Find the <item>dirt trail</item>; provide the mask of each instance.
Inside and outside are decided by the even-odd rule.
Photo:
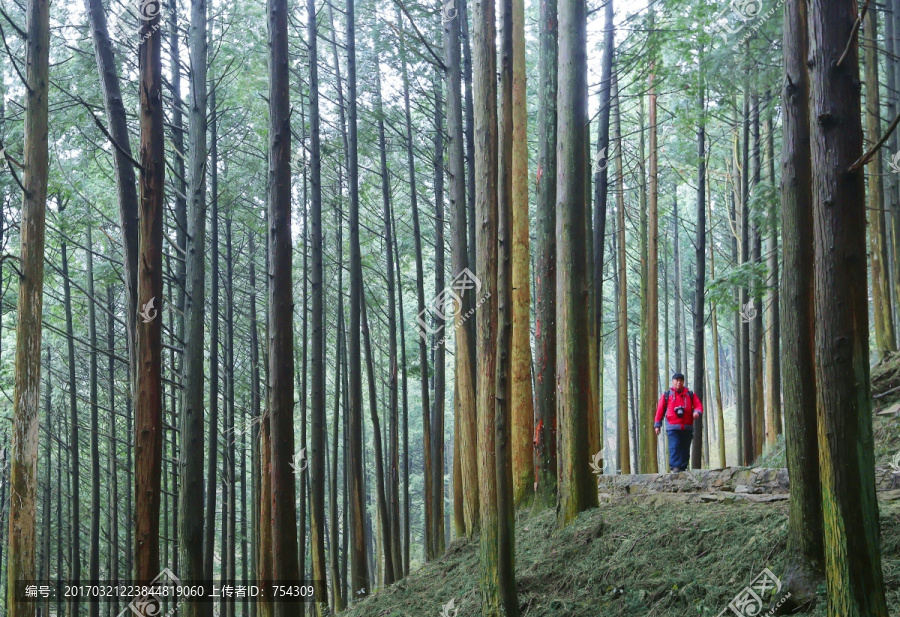
[[[720,469],[689,471],[671,474],[636,474],[599,476],[598,481],[598,491],[601,502],[622,502],[637,501],[653,503],[704,503],[745,501],[756,502],[773,502],[789,500],[790,485],[787,468],[737,467],[728,467]],[[876,488],[881,500],[900,500],[900,470],[878,467],[876,471]]]

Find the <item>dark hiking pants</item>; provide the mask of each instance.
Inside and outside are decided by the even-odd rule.
[[[675,467],[685,470],[689,462],[690,450],[693,434],[693,428],[686,429],[667,429],[667,433],[669,448],[669,462],[670,470]]]

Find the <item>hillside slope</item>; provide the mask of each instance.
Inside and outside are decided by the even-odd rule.
[[[754,503],[743,501],[699,503],[684,503],[675,496],[655,495],[640,500],[614,501],[582,514],[573,525],[561,531],[556,530],[554,513],[523,514],[517,519],[516,566],[522,617],[654,617],[717,616],[767,566],[777,577],[783,570],[788,510],[787,502]],[[459,540],[451,544],[446,554],[401,582],[357,604],[347,615],[357,617],[472,617],[479,615],[478,569],[478,544]],[[880,508],[881,516],[883,563],[891,615],[900,615],[900,496],[895,490],[881,494]],[[824,616],[824,589],[820,589],[820,603],[812,615]]]

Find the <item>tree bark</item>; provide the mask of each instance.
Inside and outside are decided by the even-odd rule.
[[[625,223],[624,175],[622,149],[621,122],[621,110],[618,90],[617,67],[613,67],[612,78],[613,98],[615,102],[614,128],[616,176],[616,218],[618,282],[617,320],[617,405],[617,468],[619,473],[631,474],[629,435],[628,430],[628,377],[630,363],[628,341],[628,312],[627,273]]]
[[[869,254],[872,284],[872,300],[874,320],[875,344],[879,356],[883,358],[886,353],[897,349],[888,275],[888,259],[885,216],[884,211],[884,187],[881,148],[875,150],[868,166],[866,200],[869,236]],[[872,147],[882,137],[877,44],[877,10],[866,11],[864,22],[865,40],[865,86],[866,148]]]
[[[558,55],[557,0],[541,0],[539,26],[540,52],[539,56],[538,149],[536,181],[537,205],[537,231],[535,333],[535,412],[537,424],[535,428],[535,454],[537,493],[538,502],[545,507],[555,506],[557,485],[557,426],[555,377],[556,363],[556,172]]]
[[[878,506],[875,492],[870,379],[869,373],[868,302],[866,290],[864,187],[863,170],[849,171],[850,166],[862,155],[862,136],[857,45],[852,42],[843,63],[838,63],[839,54],[853,36],[857,5],[830,0],[812,0],[809,15],[811,107],[817,121],[810,123],[812,151],[812,201],[815,236],[815,334],[818,438],[826,551],[826,575],[829,617],[886,617],[887,612],[881,563]]]
[[[515,125],[524,109],[516,110],[516,59],[519,22],[515,5],[519,0],[502,0],[500,40],[500,77],[498,123],[497,262],[497,298],[495,398],[493,409],[485,409],[486,413],[494,412],[495,436],[495,465],[497,512],[497,567],[501,615],[517,617],[519,608],[515,578],[515,485],[514,462],[516,450],[514,430],[520,430],[518,412],[511,405],[523,403],[520,398],[513,399],[514,388],[519,387],[513,361],[517,309],[513,294],[517,239],[514,230],[517,202],[523,196],[516,193],[517,185],[516,173],[522,173],[518,166],[524,164],[527,184],[527,161],[516,160],[519,155],[516,133],[520,130],[524,137],[525,128]],[[525,206],[527,224],[527,198]],[[528,258],[524,256],[526,269]]]
[[[189,39],[189,54],[191,62],[190,87],[188,184],[189,208],[187,215],[187,242],[185,258],[185,315],[181,434],[179,461],[181,493],[179,516],[180,525],[179,534],[181,570],[178,574],[186,580],[204,580],[205,576],[203,545],[204,535],[203,447],[204,443],[204,334],[206,285],[205,276],[206,242],[207,86],[207,19],[206,0],[192,0]],[[188,600],[181,607],[182,617],[200,617],[208,609],[201,603]],[[217,270],[217,246],[213,243],[212,267]],[[214,315],[212,328],[217,330],[218,319]],[[214,527],[214,518],[207,521],[208,526]],[[213,310],[217,312],[217,303],[213,302]],[[218,402],[211,399],[211,408]],[[217,279],[211,283],[217,289]]]
[[[291,146],[288,55],[288,9],[286,0],[268,0],[269,54],[269,151],[268,203],[269,289],[269,343],[268,347],[269,379],[268,406],[271,435],[272,563],[272,577],[274,581],[300,580],[298,559],[296,493],[293,465],[295,450],[293,427],[294,391],[293,316],[291,218]],[[295,614],[301,606],[294,602],[274,602],[274,615],[280,617]]]
[[[369,577],[366,559],[366,546],[362,422],[362,391],[360,329],[362,290],[362,271],[360,250],[359,215],[358,143],[357,138],[357,87],[355,39],[355,0],[347,0],[347,26],[346,45],[348,57],[348,117],[349,121],[348,142],[348,169],[350,193],[349,227],[350,243],[350,310],[348,348],[349,364],[349,421],[348,428],[349,450],[350,513],[352,546],[351,555],[351,586],[353,597],[359,599],[369,593]],[[427,393],[427,376],[423,376],[423,388]],[[428,404],[424,403],[424,415],[428,415]]]
[[[309,214],[311,251],[311,268],[309,274],[312,300],[311,307],[311,344],[310,406],[311,410],[310,465],[310,543],[313,578],[320,586],[316,591],[315,613],[320,617],[327,612],[328,590],[323,588],[327,578],[325,547],[325,486],[324,481],[327,452],[325,382],[323,253],[320,127],[318,66],[318,27],[314,0],[307,0],[307,32],[309,67],[309,110],[310,136],[308,165],[310,182]],[[340,352],[338,348],[338,383],[340,374]],[[335,595],[336,610],[339,595],[338,591]],[[332,545],[336,543],[337,537],[331,538]],[[337,468],[335,464],[333,473],[336,478]]]
[[[136,356],[139,368],[136,378],[135,427],[135,581],[150,582],[159,572],[159,525],[163,434],[161,373],[162,365],[162,349],[161,342],[162,320],[157,313],[162,310],[163,290],[163,273],[162,268],[165,173],[164,127],[162,84],[160,15],[158,13],[141,27],[140,33],[144,39],[139,45],[140,83],[141,166],[138,235],[138,301],[143,315],[136,327]]]
[[[706,175],[705,114],[705,86],[701,72],[699,87],[699,111],[701,115],[697,135],[697,143],[698,169],[697,173],[696,244],[696,275],[693,320],[694,348],[694,393],[702,401],[706,400],[704,379],[706,374],[705,319],[706,263]],[[701,454],[704,435],[704,415],[694,421],[694,432],[692,444],[691,463],[692,469],[700,469],[702,465]]]
[[[476,402],[474,320],[467,316],[474,307],[473,293],[461,295],[462,305],[455,315],[455,388],[456,412],[454,423],[456,433],[454,455],[454,464],[459,463],[460,479],[458,483],[454,473],[454,490],[462,488],[463,534],[472,539],[478,529],[477,423]],[[449,200],[451,227],[451,264],[454,281],[470,266],[467,233],[467,207],[466,180],[464,166],[464,134],[462,122],[460,30],[461,19],[457,18],[443,23],[445,58],[447,66],[447,121],[449,137]],[[390,235],[388,235],[388,280],[393,276],[392,262],[390,258]],[[393,285],[389,282],[389,312],[393,306]],[[392,365],[394,383],[396,389],[396,353]],[[395,317],[388,322],[396,323]],[[386,233],[390,227],[386,222]],[[387,212],[384,217],[389,220]]]
[[[130,381],[133,388],[137,370],[134,339],[137,325],[138,228],[139,206],[126,112],[119,83],[117,67],[112,44],[108,31],[106,15],[102,0],[85,0],[85,7],[88,14],[110,137],[115,143],[113,150],[113,159],[119,209],[119,219],[123,242],[125,291],[126,295],[125,305],[126,337],[130,361]]]
[[[786,460],[791,486],[787,543],[790,560],[785,572],[784,584],[797,599],[794,603],[799,606],[813,599],[818,585],[824,577],[824,536],[817,434],[816,381],[814,243],[809,231],[814,224],[809,114],[810,80],[806,62],[808,45],[807,0],[788,0],[784,10],[785,40],[783,65],[785,74],[783,98],[784,114],[782,156],[781,206],[784,253],[784,272],[782,302],[784,343],[783,353],[794,360],[783,365]]]
[[[569,524],[578,513],[597,504],[597,493],[589,465],[588,442],[583,436],[587,434],[589,409],[587,393],[591,391],[587,329],[589,276],[587,272],[585,228],[585,183],[588,169],[586,160],[587,92],[586,10],[584,0],[562,0],[559,6],[559,88],[557,98],[558,120],[556,224],[557,247],[556,254],[556,339],[559,343],[555,378],[559,389],[557,405],[559,420],[558,495],[557,520],[560,527]]]
[[[68,244],[63,240],[60,247],[62,266],[64,304],[66,316],[66,332],[69,402],[69,455],[71,488],[69,504],[70,521],[80,521],[80,456],[77,403],[78,402],[75,365],[74,336],[71,290],[71,280],[69,274]],[[72,525],[70,529],[69,556],[69,575],[72,580],[81,580],[81,563],[80,534],[76,532],[77,527]],[[67,600],[67,610],[70,617],[77,617],[78,612],[79,598],[72,596]]]
[[[513,496],[515,504],[527,504],[533,499],[534,487],[534,410],[531,375],[532,363],[531,343],[530,245],[529,231],[528,174],[524,0],[512,0],[511,31],[512,54],[511,105],[512,138],[511,167],[511,277],[512,295],[510,308],[512,324],[510,365],[511,395],[509,401],[511,416],[513,479]]]

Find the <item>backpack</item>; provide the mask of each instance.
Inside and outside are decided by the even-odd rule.
[[[669,395],[672,389],[667,389],[663,396],[664,398],[664,418],[668,410],[668,405]],[[691,410],[692,414],[694,410],[694,393],[688,389],[687,392],[687,397],[690,399],[692,408]]]

